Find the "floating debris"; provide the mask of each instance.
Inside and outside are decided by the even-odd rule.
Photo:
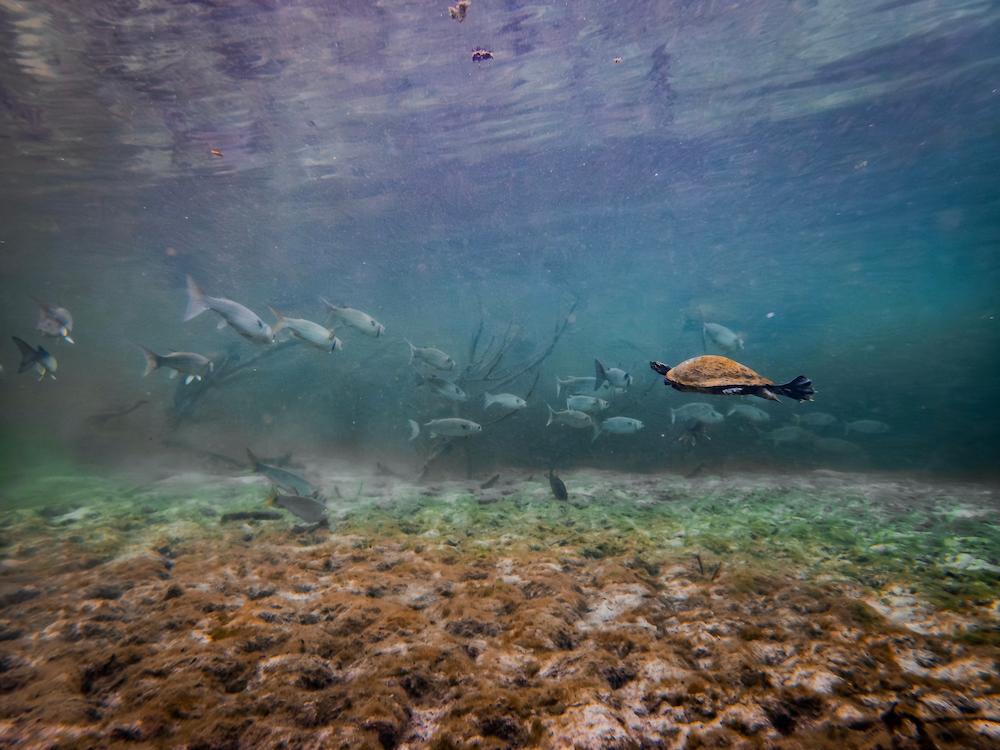
[[[468,10],[472,3],[472,0],[459,0],[455,6],[449,6],[448,10],[449,10],[450,17],[460,23],[465,21]]]
[[[472,50],[472,60],[475,62],[479,62],[493,59],[494,57],[493,52],[482,48],[477,48]]]

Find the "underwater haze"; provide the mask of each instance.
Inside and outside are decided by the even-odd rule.
[[[597,2],[314,0],[0,0],[0,615],[0,747],[373,748],[997,747],[1000,727],[1000,7],[994,0],[684,0]]]

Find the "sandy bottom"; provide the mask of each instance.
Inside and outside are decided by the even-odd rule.
[[[223,513],[260,510],[265,488],[258,478],[190,474],[141,483],[87,475],[26,477],[5,489],[0,529],[0,748],[342,748],[994,748],[1000,746],[999,496],[991,488],[834,474],[708,478],[582,472],[565,474],[570,502],[553,500],[544,476],[505,471],[489,490],[472,481],[417,485],[391,478],[331,471],[320,480],[331,496],[330,530],[296,527],[297,520],[222,521]]]

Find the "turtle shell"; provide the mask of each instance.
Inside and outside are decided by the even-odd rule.
[[[706,355],[689,359],[669,370],[665,377],[671,382],[684,386],[706,388],[740,385],[764,386],[773,385],[773,381],[760,375],[748,367],[726,357],[714,355]]]

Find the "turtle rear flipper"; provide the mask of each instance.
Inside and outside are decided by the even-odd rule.
[[[815,391],[812,385],[812,381],[803,375],[800,375],[788,383],[781,385],[777,385],[769,386],[768,389],[774,393],[787,396],[798,401],[811,401]]]

